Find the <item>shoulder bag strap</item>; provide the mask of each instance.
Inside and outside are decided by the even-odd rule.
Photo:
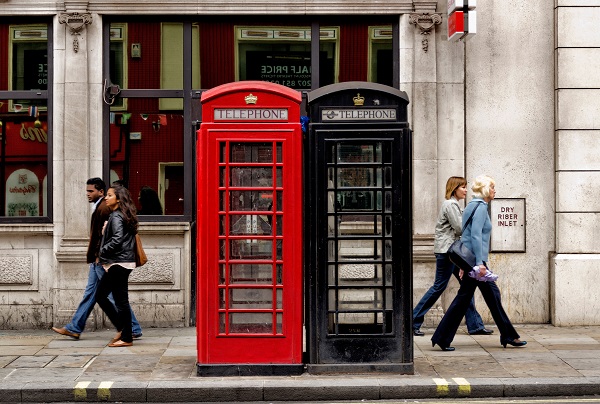
[[[481,202],[479,202],[475,208],[474,207],[473,211],[469,217],[467,221],[463,227],[463,234],[464,232],[464,231],[468,226],[472,220],[475,213],[477,209],[481,204]]]

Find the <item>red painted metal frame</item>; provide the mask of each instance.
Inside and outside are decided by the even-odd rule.
[[[202,100],[204,120],[198,133],[197,161],[198,223],[198,253],[197,328],[198,362],[203,364],[302,364],[303,284],[302,269],[302,137],[299,120],[301,96],[299,92],[274,84],[259,82],[237,82],[215,88],[204,93]],[[234,215],[261,215],[283,216],[283,232],[277,237],[275,219],[271,235],[229,235],[229,220],[227,217],[224,235],[219,235],[219,218]],[[214,108],[255,108],[288,108],[288,121],[279,123],[267,122],[239,122],[211,123]],[[272,313],[272,333],[229,333],[228,324],[224,333],[219,331],[219,314],[238,313]],[[273,192],[273,211],[229,211],[229,196],[224,211],[220,210],[219,201],[221,191],[228,195],[229,190]],[[229,269],[224,284],[219,283],[220,264],[269,263],[272,267],[271,284],[244,283],[229,284]],[[219,180],[221,167],[225,167],[228,179],[230,166],[254,167],[273,167],[273,184],[269,187],[231,187],[229,180],[222,187]],[[220,241],[225,240],[229,252],[229,241],[236,239],[272,240],[272,257],[261,260],[220,258]],[[272,289],[272,307],[268,309],[229,309],[229,295],[225,292],[225,307],[220,307],[219,289]],[[269,163],[229,163],[229,143],[271,143],[273,147],[273,161]],[[250,93],[258,97],[257,105],[246,105],[243,98]],[[276,163],[275,143],[282,144],[282,163]],[[283,191],[283,210],[276,207],[276,191]],[[281,260],[276,260],[276,240],[283,240]],[[283,169],[283,183],[276,186],[276,166]],[[227,161],[220,162],[220,148],[223,143],[227,148]],[[276,270],[277,264],[283,264],[281,285],[277,283]],[[279,313],[283,318],[281,333],[276,330],[276,318]],[[282,305],[277,307],[277,290],[282,290]]]

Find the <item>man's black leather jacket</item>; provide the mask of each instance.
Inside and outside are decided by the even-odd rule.
[[[135,262],[134,247],[135,249],[135,233],[126,227],[121,212],[117,210],[111,213],[108,219],[107,224],[102,239],[99,255],[99,261],[104,264],[121,263],[128,263]]]

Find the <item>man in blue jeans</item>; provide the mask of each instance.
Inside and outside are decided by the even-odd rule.
[[[102,237],[102,228],[110,213],[110,209],[105,205],[104,196],[106,187],[105,183],[101,178],[95,177],[88,180],[86,189],[88,201],[93,204],[93,211],[91,219],[90,238],[87,253],[87,261],[90,265],[88,280],[83,297],[70,323],[61,328],[52,327],[53,331],[73,338],[78,339],[83,331],[87,320],[96,302],[96,291],[101,280],[105,273],[103,266],[97,262],[98,254]],[[140,338],[142,335],[142,330],[132,310],[131,312],[132,322],[132,333],[134,338]],[[111,294],[108,299],[114,304],[114,300]]]

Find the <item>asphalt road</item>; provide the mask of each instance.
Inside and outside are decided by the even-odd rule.
[[[438,404],[442,403],[487,404],[586,404],[593,404],[600,403],[600,396],[592,397],[533,397],[525,399],[519,398],[508,398],[468,399],[463,398],[457,399],[442,399],[420,400],[371,400],[329,401],[319,401],[311,402],[311,404]],[[245,404],[307,404],[304,402],[276,401],[278,402],[262,401],[260,402],[239,402]],[[224,404],[221,402],[216,402],[208,403],[204,402],[203,404]],[[74,404],[77,402],[65,402],[61,404]],[[180,403],[183,404],[193,404],[193,402]],[[148,404],[146,403],[131,403],[134,404]]]

